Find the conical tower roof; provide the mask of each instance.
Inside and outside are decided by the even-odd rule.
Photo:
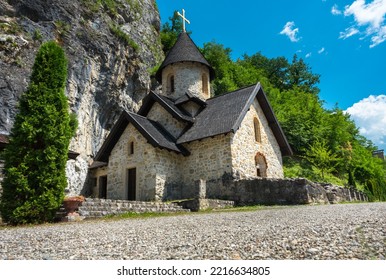
[[[160,83],[162,80],[162,70],[167,66],[174,63],[181,62],[197,62],[207,66],[209,69],[210,75],[210,79],[213,80],[215,74],[213,69],[209,63],[201,53],[195,44],[190,37],[186,32],[182,32],[178,37],[176,43],[172,48],[167,55],[165,59],[159,68],[156,74],[156,78]]]

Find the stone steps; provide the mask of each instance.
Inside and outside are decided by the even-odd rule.
[[[126,213],[128,212],[141,213],[151,212],[156,213],[169,213],[186,212],[190,212],[190,209],[185,209],[181,206],[174,203],[154,202],[132,201],[119,200],[86,198],[78,210],[79,215],[86,218],[99,218],[108,215],[116,215]],[[64,217],[66,214],[63,207],[57,213],[57,217]]]

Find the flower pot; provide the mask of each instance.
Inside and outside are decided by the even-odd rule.
[[[63,205],[66,211],[68,217],[69,216],[79,216],[79,214],[75,212],[79,207],[81,205],[82,201],[76,200],[65,200],[63,203]]]

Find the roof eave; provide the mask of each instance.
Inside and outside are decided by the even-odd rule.
[[[275,137],[279,145],[281,152],[283,156],[289,156],[293,155],[293,152],[285,135],[280,125],[268,100],[266,95],[263,90],[260,86],[261,94],[257,94],[256,97],[268,121],[269,126],[274,134]]]

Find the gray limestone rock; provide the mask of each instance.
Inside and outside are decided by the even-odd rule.
[[[114,0],[115,5],[109,7],[103,4],[97,4],[93,1],[41,0],[29,1],[25,0],[17,1],[0,0],[0,133],[8,134],[12,128],[17,109],[17,103],[21,94],[26,90],[37,50],[42,42],[55,39],[64,49],[68,59],[68,79],[66,89],[71,111],[77,115],[79,124],[76,134],[71,143],[70,149],[80,153],[80,159],[75,162],[69,162],[67,170],[76,180],[69,179],[69,193],[80,189],[86,179],[88,164],[100,147],[122,110],[137,110],[143,98],[151,88],[150,69],[162,60],[162,51],[159,38],[160,22],[158,11],[153,0]]]

